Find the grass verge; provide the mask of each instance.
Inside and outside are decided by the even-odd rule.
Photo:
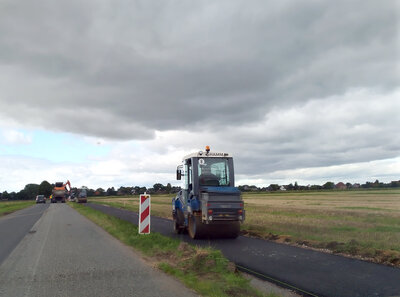
[[[330,252],[358,258],[378,263],[400,267],[400,189],[369,190],[335,191],[274,192],[270,193],[262,192],[247,192],[242,194],[246,211],[246,220],[240,228],[243,235],[271,240],[278,242],[305,247],[315,248],[325,252]],[[137,212],[139,203],[138,196],[108,196],[106,197],[91,197],[89,202],[104,204]],[[174,194],[158,194],[152,196],[152,215],[171,219],[171,199]]]
[[[0,217],[11,213],[24,208],[31,206],[35,204],[35,201],[9,201],[5,202],[0,202]]]
[[[235,265],[227,260],[220,251],[208,248],[195,247],[181,241],[164,236],[158,233],[152,233],[148,235],[139,235],[137,226],[130,223],[77,203],[69,203],[69,205],[124,243],[138,250],[156,264],[159,269],[179,279],[188,287],[194,290],[204,296],[216,297],[233,296],[244,296],[255,297],[259,296],[278,297],[278,295],[272,294],[266,295],[251,287],[248,280],[243,277],[236,270]]]

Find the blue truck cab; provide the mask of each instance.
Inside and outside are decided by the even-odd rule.
[[[183,181],[181,191],[172,200],[172,213],[174,221],[174,230],[178,233],[182,233],[187,230],[191,238],[218,237],[223,237],[236,238],[240,232],[240,223],[244,221],[245,217],[244,204],[242,200],[240,191],[235,187],[233,158],[229,153],[211,152],[208,145],[205,151],[201,151],[185,156],[177,169],[177,179]]]

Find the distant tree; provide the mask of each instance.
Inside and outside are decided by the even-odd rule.
[[[134,191],[133,187],[125,187],[126,191],[126,195],[132,195]]]
[[[333,182],[327,182],[323,185],[323,189],[334,189],[335,185]]]
[[[100,188],[98,188],[95,192],[95,196],[103,196],[105,191],[104,189]]]
[[[9,196],[9,200],[16,200],[17,198],[17,193],[13,191],[8,194]]]
[[[170,183],[167,183],[167,185],[165,189],[168,194],[171,193],[172,187]]]
[[[112,196],[116,195],[117,192],[115,191],[114,187],[110,187],[112,188],[108,188],[106,192],[107,194],[107,196]]]
[[[383,188],[385,187],[384,183],[378,181],[380,180],[376,179],[374,183],[372,185],[373,188]]]
[[[132,193],[133,187],[125,187],[121,186],[118,190],[118,195],[131,195]]]
[[[299,190],[299,186],[297,182],[297,180],[294,185],[294,190]]]
[[[93,197],[95,194],[95,190],[93,189],[87,189],[86,192],[87,192],[87,196],[89,197]]]
[[[373,183],[368,181],[366,183],[361,185],[362,188],[372,188],[373,187]]]
[[[126,187],[121,186],[117,191],[117,195],[126,195],[127,191]]]
[[[165,187],[160,183],[157,183],[153,185],[153,188],[154,192],[159,192],[164,191]]]
[[[176,193],[180,191],[181,189],[181,187],[179,186],[173,186],[171,190],[171,193]]]
[[[390,183],[390,187],[400,187],[400,181],[393,181]]]
[[[258,186],[252,185],[250,187],[249,185],[249,190],[252,191],[258,191],[261,189],[257,187]]]
[[[238,189],[242,192],[246,191],[246,187],[249,187],[246,185],[240,185],[239,184]]]
[[[49,182],[45,181],[41,181],[43,182],[39,185],[38,191],[38,195],[43,195],[47,197],[49,197],[51,195],[53,187],[52,186]]]
[[[27,199],[31,200],[35,199],[38,194],[39,190],[39,185],[37,184],[27,184],[24,188],[24,190],[26,194]],[[21,200],[20,198],[19,200]]]
[[[268,187],[270,191],[278,191],[280,188],[281,187],[277,184],[270,184],[270,186]]]
[[[291,182],[289,185],[285,186],[285,188],[289,191],[291,191],[295,189],[295,188]]]
[[[310,188],[310,190],[319,190],[323,189],[323,187],[319,185],[312,185],[308,188]]]
[[[30,199],[28,194],[26,190],[21,190],[20,192],[16,193],[15,198],[15,200],[28,200]]]

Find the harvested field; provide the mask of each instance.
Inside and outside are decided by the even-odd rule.
[[[319,248],[325,248],[338,253],[345,253],[374,259],[380,262],[396,264],[400,264],[400,190],[392,190],[359,191],[335,191],[319,192],[244,194],[243,196],[246,203],[247,218],[242,230],[249,235]]]
[[[379,262],[399,266],[400,262],[400,190],[396,189],[379,190],[335,191],[311,192],[242,193],[245,202],[246,220],[242,227],[242,233],[246,235],[269,239],[287,243],[308,246],[366,258]],[[171,199],[174,195],[152,195],[152,214],[164,217],[171,218]],[[138,207],[138,197],[110,197],[106,199],[92,199],[98,202],[137,211]]]

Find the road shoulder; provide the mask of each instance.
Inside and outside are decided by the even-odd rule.
[[[128,247],[123,244],[94,223],[64,204],[53,204],[49,209],[36,223],[29,234],[24,237],[18,245],[0,267],[0,296],[120,296],[198,296],[185,287],[181,283],[150,266]]]

